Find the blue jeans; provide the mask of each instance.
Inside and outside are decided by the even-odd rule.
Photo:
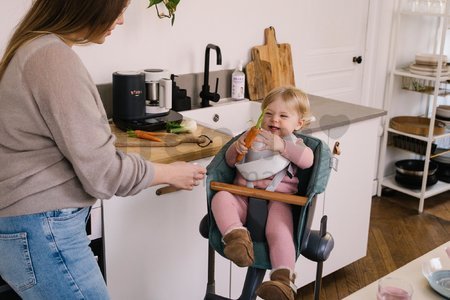
[[[0,217],[0,276],[24,299],[96,299],[109,299],[107,289],[98,265],[89,245],[90,241],[85,230],[86,222],[90,212],[90,207],[84,208],[63,209],[35,214],[11,217]]]

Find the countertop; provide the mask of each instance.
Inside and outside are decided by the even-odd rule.
[[[383,110],[344,102],[313,95],[308,95],[311,106],[311,110],[316,120],[305,127],[301,132],[308,134],[333,128],[350,125],[350,124],[383,116],[387,113]],[[193,134],[196,136],[205,135],[212,139],[212,143],[204,148],[192,143],[186,143],[173,147],[117,147],[127,153],[139,153],[145,158],[154,162],[163,163],[169,163],[180,160],[183,161],[192,161],[207,157],[214,156],[232,137],[223,133],[199,125],[197,131]],[[127,137],[126,133],[118,129],[113,125],[111,125],[112,132],[115,134],[118,140],[123,140]]]
[[[421,300],[444,299],[444,298],[434,291],[430,286],[426,278],[422,274],[422,263],[436,257],[439,257],[444,260],[448,258],[445,253],[445,248],[450,246],[450,242],[447,242],[403,266],[383,277],[392,277],[399,278],[408,282],[413,286],[413,299]],[[343,299],[348,300],[371,299],[376,299],[379,280],[374,282]]]
[[[337,127],[344,126],[370,119],[380,117],[386,115],[386,111],[379,109],[335,100],[315,95],[308,95],[310,102],[312,113],[316,120],[303,129],[302,130],[303,133],[308,134],[319,131],[326,130]]]

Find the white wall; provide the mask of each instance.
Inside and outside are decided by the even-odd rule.
[[[249,49],[253,46],[262,44],[264,27],[272,26],[276,27],[278,41],[291,43],[295,53],[301,53],[301,29],[306,27],[301,21],[301,1],[293,0],[280,0],[276,2],[265,0],[248,0],[244,1],[232,0],[223,1],[203,0],[184,0],[180,2],[176,15],[176,20],[173,28],[168,19],[161,20],[157,18],[154,8],[147,9],[148,1],[142,0],[133,0],[125,14],[125,24],[118,27],[102,46],[75,47],[97,83],[110,82],[112,72],[125,69],[139,69],[151,67],[159,67],[166,68],[177,74],[195,73],[202,72],[204,64],[204,50],[207,43],[215,43],[222,48],[223,65],[219,67],[212,65],[212,70],[233,69],[240,59],[249,60]],[[0,34],[0,50],[3,50],[10,33],[31,0],[1,1],[0,23],[2,30]]]
[[[302,75],[299,63],[301,55],[307,51],[306,33],[314,32],[314,28],[305,24],[308,1],[286,0],[271,1],[267,0],[247,0],[243,1],[233,0],[222,1],[210,0],[182,0],[178,7],[175,23],[172,28],[168,19],[161,20],[157,18],[154,8],[147,9],[148,0],[133,0],[125,14],[125,24],[118,27],[103,45],[92,45],[75,48],[91,73],[96,83],[111,83],[111,74],[118,70],[134,70],[152,67],[166,68],[176,74],[199,73],[204,69],[204,50],[207,43],[215,43],[221,47],[223,62],[222,66],[211,65],[211,70],[233,69],[241,58],[246,63],[250,58],[250,48],[264,43],[264,27],[275,26],[278,43],[290,43],[293,54],[294,71],[298,85],[302,87]],[[384,14],[385,5],[389,8],[391,0],[375,1],[371,0],[371,9],[376,14],[369,16],[369,33],[376,42],[368,43],[368,52],[375,63],[367,64],[370,69],[364,73],[370,77],[369,83],[376,87],[367,87],[367,96],[372,98],[367,103],[372,106],[381,107],[385,76],[385,67],[384,56],[387,50],[386,24],[390,24],[390,17]],[[10,1],[2,0],[0,4],[0,51],[3,52],[6,43],[14,27],[32,0],[18,0]],[[212,54],[212,62],[216,54]],[[376,58],[381,55],[381,61]],[[375,94],[369,91],[375,89]],[[371,26],[377,29],[371,30]]]

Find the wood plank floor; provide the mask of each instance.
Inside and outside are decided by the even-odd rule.
[[[442,244],[450,240],[450,191],[425,200],[424,212],[419,215],[417,210],[419,199],[396,192],[386,192],[380,197],[373,197],[371,215],[367,256],[323,278],[321,295],[320,300],[332,300],[341,299],[373,282]],[[313,299],[313,283],[299,289],[296,300]]]

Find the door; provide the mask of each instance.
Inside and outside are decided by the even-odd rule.
[[[305,21],[302,30],[302,40],[306,41],[306,45],[302,45],[303,52],[300,56],[297,84],[309,93],[356,104],[363,104],[364,102],[361,98],[364,66],[365,60],[365,48],[368,18],[369,0],[308,0],[302,15]]]

